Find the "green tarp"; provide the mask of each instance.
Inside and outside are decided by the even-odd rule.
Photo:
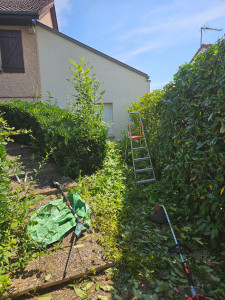
[[[63,239],[66,233],[72,229],[76,225],[76,221],[74,216],[64,200],[63,199],[59,199],[50,202],[46,205],[39,208],[31,217],[28,223],[26,231],[29,235],[39,246],[44,247],[55,242]],[[74,193],[70,193],[67,197],[71,203],[71,205],[74,209],[77,215],[82,219],[83,223],[86,228],[90,227],[90,210],[87,204],[82,200],[80,196]]]

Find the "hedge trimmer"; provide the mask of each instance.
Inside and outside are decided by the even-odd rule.
[[[76,220],[76,226],[72,236],[71,245],[65,268],[63,276],[63,280],[65,278],[68,269],[71,256],[75,243],[81,235],[83,231],[87,230],[86,226],[84,226],[82,219],[79,218],[76,213],[70,202],[63,191],[59,183],[55,179],[51,179],[53,187],[54,187],[58,188],[63,196],[63,197],[74,216]]]
[[[188,282],[191,290],[192,296],[187,298],[186,300],[211,300],[203,295],[198,295],[195,288],[191,277],[189,271],[187,264],[184,260],[183,255],[183,249],[184,245],[178,244],[175,234],[173,229],[167,212],[164,206],[165,205],[157,205],[155,209],[157,213],[158,214],[154,215],[150,214],[150,218],[153,222],[162,224],[166,222],[167,221],[170,227],[175,243],[175,245],[171,247],[171,249],[179,254],[181,259],[183,268]]]

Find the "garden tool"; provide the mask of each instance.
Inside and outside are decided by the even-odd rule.
[[[22,183],[19,177],[17,177],[19,176],[15,174],[15,176],[17,180],[19,183],[19,184],[23,184]],[[24,182],[25,184],[28,176],[28,173],[26,172],[25,173]]]
[[[170,227],[175,243],[176,244],[170,248],[174,251],[171,252],[177,252],[180,256],[185,274],[191,290],[192,296],[187,298],[186,300],[211,300],[203,295],[198,295],[195,288],[191,277],[189,271],[187,264],[184,260],[183,255],[183,246],[185,245],[178,244],[175,234],[173,229],[167,212],[164,206],[165,205],[157,205],[155,209],[157,213],[156,215],[150,214],[149,218],[153,221],[153,222],[162,224],[166,222],[167,221]]]
[[[72,207],[70,202],[63,191],[59,183],[55,179],[51,179],[53,186],[54,187],[58,188],[63,196],[63,197],[71,211],[74,216],[76,220],[76,226],[72,236],[70,249],[65,268],[63,276],[63,280],[64,279],[67,273],[70,261],[71,256],[75,243],[81,235],[87,228],[83,223],[83,222],[77,215],[73,207]]]

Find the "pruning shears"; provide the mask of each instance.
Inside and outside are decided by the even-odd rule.
[[[27,171],[26,173],[25,171],[25,175],[23,183],[26,183],[28,175]],[[19,184],[23,184],[22,183],[19,177],[17,177],[19,176],[15,174],[15,176],[17,180],[19,183]]]

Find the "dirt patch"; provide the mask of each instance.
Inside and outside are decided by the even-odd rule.
[[[107,296],[109,300],[112,293],[99,287],[109,281],[107,275],[96,275],[115,264],[104,259],[104,249],[98,244],[99,233],[95,233],[92,229],[88,229],[80,238],[77,242],[72,252],[70,263],[66,277],[63,280],[63,275],[70,248],[72,233],[68,234],[62,242],[57,243],[57,246],[48,248],[49,252],[40,256],[32,261],[24,268],[23,272],[15,274],[11,279],[11,284],[7,290],[5,297],[24,299],[36,299],[39,293],[52,296],[52,299],[72,299],[77,296],[74,289],[68,288],[67,284],[72,281],[87,278],[93,282],[93,285],[90,284],[90,289],[85,292],[93,295],[92,299],[97,299],[98,295]],[[26,147],[15,143],[9,143],[7,147],[8,159],[12,160],[19,155],[19,161],[22,165],[23,172],[18,175],[22,184],[20,184],[16,178],[15,173],[11,175],[12,182],[10,186],[14,189],[20,187],[23,193],[32,192],[37,195],[42,195],[41,200],[32,207],[31,212],[35,210],[51,201],[62,197],[58,190],[50,186],[50,178],[55,177],[60,183],[65,192],[70,188],[77,184],[71,178],[63,176],[54,163],[47,163],[43,166],[42,171],[35,178],[35,171],[41,162],[41,158],[35,154]],[[26,171],[29,176],[24,184],[24,175]],[[82,288],[82,281],[77,286]],[[99,280],[103,281],[99,284]]]
[[[63,280],[63,275],[70,248],[70,242],[71,234],[68,235],[62,242],[58,244],[59,249],[55,251],[50,250],[50,253],[42,255],[35,259],[29,262],[28,266],[24,269],[22,273],[17,273],[15,276],[11,277],[11,284],[7,292],[10,297],[16,297],[30,292],[44,289],[51,287],[77,279],[83,278],[89,276],[93,276],[94,274],[114,265],[103,257],[104,249],[98,245],[97,239],[98,239],[97,235],[88,233],[85,233],[83,237],[80,238],[72,252],[70,263],[66,277]]]
[[[92,283],[92,285],[86,292],[88,299],[102,299],[101,297],[106,297],[104,299],[113,299],[113,296],[111,292],[106,290],[114,285],[113,281],[112,281],[104,270],[101,274],[89,275],[79,280],[75,280],[70,282],[70,284],[63,284],[56,286],[58,287],[50,288],[37,292],[29,292],[28,294],[15,298],[18,300],[26,300],[31,299],[36,300],[40,297],[48,297],[53,300],[62,300],[83,299],[77,295],[74,287],[80,290],[88,283]]]

